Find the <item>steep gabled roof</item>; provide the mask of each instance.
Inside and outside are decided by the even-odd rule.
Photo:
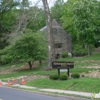
[[[57,19],[53,19],[52,23],[52,27],[58,27],[62,28],[58,23],[56,20]],[[46,30],[47,26],[44,26],[44,27],[39,30],[42,31]]]
[[[56,20],[57,19],[53,19],[52,23],[52,27],[61,27]]]

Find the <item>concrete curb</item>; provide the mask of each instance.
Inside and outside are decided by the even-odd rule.
[[[81,96],[90,97],[92,96],[92,93],[81,92],[77,91],[72,91],[64,90],[52,89],[40,89],[43,91],[55,92],[68,94],[72,94]]]
[[[43,89],[42,87],[42,89],[35,87],[23,85],[17,84],[13,84],[10,86],[15,87],[17,87],[25,89],[36,89],[40,91],[50,92],[57,93],[61,93],[75,95],[82,96],[91,98],[92,94],[92,93],[85,92],[75,91],[64,90],[54,89]],[[3,86],[7,86],[7,83],[6,82],[2,82]]]

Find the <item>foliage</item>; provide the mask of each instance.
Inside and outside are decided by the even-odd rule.
[[[87,55],[87,49],[82,46],[84,45],[77,44],[75,46],[74,44],[73,56],[83,56]]]
[[[88,54],[88,52],[87,48],[88,48],[86,44],[85,46],[79,43],[80,44],[76,44],[74,45],[73,56],[84,56]],[[95,49],[94,45],[91,44],[89,47],[91,50],[90,54],[91,52],[91,55],[94,51],[94,47]]]
[[[12,0],[9,1],[5,0],[0,0],[0,49],[3,49],[7,44],[8,46],[8,40],[7,42],[8,36],[11,32],[13,28],[13,25],[15,22],[16,15],[14,11],[13,13],[14,6],[15,7],[20,4],[16,1]]]
[[[59,75],[57,74],[51,74],[49,77],[50,79],[55,80],[59,79]]]
[[[60,19],[63,15],[63,10],[64,0],[56,0],[54,5],[55,6],[51,7],[51,17],[52,19],[56,19],[59,24],[61,24],[61,19]]]
[[[66,74],[61,74],[60,76],[57,74],[51,74],[49,77],[50,79],[55,80],[59,79],[62,80],[67,80],[68,79],[68,75]]]
[[[72,7],[73,3],[77,0],[68,0],[66,1],[68,2],[64,3],[63,8],[63,14],[61,18],[60,18],[62,22],[62,26],[67,33],[71,34],[73,41],[73,43],[77,41],[76,35],[77,33],[77,29],[76,31],[75,24],[73,22],[73,14],[70,7]]]
[[[35,6],[29,6],[30,4],[29,0],[21,0],[23,1],[17,0],[8,0],[10,1],[4,0],[0,0],[0,45],[1,43],[0,49],[2,49],[9,44],[8,41],[12,39],[10,38],[15,38],[17,34],[22,33],[24,33],[25,29],[28,28],[34,31],[35,32],[45,25],[45,19],[43,13],[43,9],[39,8]]]
[[[44,22],[46,22],[45,19],[44,13],[43,9],[41,9],[37,7],[30,7],[29,11],[32,12],[34,11],[34,13],[37,13],[37,16],[30,21],[27,26],[27,28],[33,30],[35,32],[39,30],[44,27],[46,23]],[[34,28],[33,29],[33,27],[34,27]]]
[[[67,80],[68,79],[68,75],[66,74],[61,74],[59,78],[61,80]]]
[[[100,19],[99,8],[100,10],[99,5],[99,3],[100,1],[96,0],[87,0],[89,1],[85,0],[68,0],[64,6],[64,14],[61,19],[62,19],[63,23],[63,27],[68,29],[71,33],[75,40],[75,37],[77,37],[77,40],[84,45],[87,44],[88,46],[88,50],[90,51],[91,49],[90,50],[90,46],[91,44],[95,45],[93,44],[97,41],[96,38],[96,37],[100,35],[94,30],[96,30],[96,26],[97,28],[99,23],[100,26]],[[89,52],[88,52],[89,55],[91,53]]]
[[[16,40],[15,44],[13,44],[7,47],[3,50],[2,51],[1,53],[3,54],[2,59],[3,62],[7,62],[22,61],[27,62],[31,61],[42,60],[46,59],[47,53],[47,47],[44,37],[39,33],[30,33],[32,32],[28,33],[30,32],[23,34],[20,38]]]
[[[64,58],[68,57],[68,53],[67,52],[63,52],[62,54],[62,58]]]
[[[80,74],[78,73],[72,73],[71,77],[72,76],[74,78],[79,78],[80,76]]]

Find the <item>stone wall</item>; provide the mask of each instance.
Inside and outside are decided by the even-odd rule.
[[[56,55],[54,56],[60,56],[57,58],[60,58],[63,52],[70,52],[71,54],[72,50],[72,39],[70,34],[67,34],[57,22],[55,19],[52,21],[52,30],[53,28],[52,32],[54,37],[55,47],[55,51]],[[47,35],[47,31],[46,26],[39,31],[42,31],[44,35],[46,35],[47,38],[48,36]]]

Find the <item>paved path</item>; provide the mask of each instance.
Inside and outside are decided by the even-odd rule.
[[[80,98],[76,99],[72,99],[68,97],[63,97],[65,96],[61,97],[63,96],[55,96],[57,95],[53,96],[51,95],[47,95],[40,93],[32,92],[24,91],[18,90],[20,89],[8,88],[3,86],[1,87],[0,88],[0,98],[3,100],[81,100]],[[85,100],[85,99],[82,98],[82,100]]]
[[[92,95],[92,93],[85,92],[75,91],[64,90],[52,89],[42,89],[44,88],[40,89],[35,87],[23,85],[17,84],[12,85],[10,86],[17,87],[27,89],[35,89],[36,91],[36,89],[40,91],[50,92],[57,93],[71,94],[80,96],[91,97]],[[7,83],[6,82],[2,82],[3,86],[7,86]]]

